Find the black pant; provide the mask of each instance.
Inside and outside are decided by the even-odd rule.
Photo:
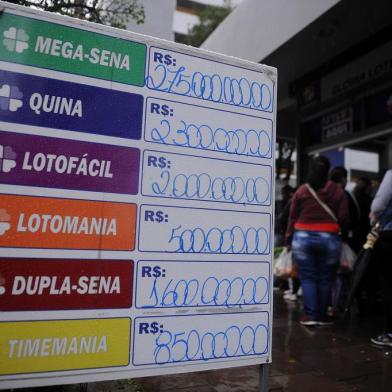
[[[373,259],[377,264],[379,273],[384,312],[385,316],[385,324],[386,332],[392,333],[392,231],[383,231],[381,234],[374,248]]]

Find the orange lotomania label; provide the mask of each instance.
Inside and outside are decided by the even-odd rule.
[[[68,249],[111,250],[133,250],[135,246],[136,219],[137,209],[135,204],[52,198],[7,195],[0,195],[0,247]]]

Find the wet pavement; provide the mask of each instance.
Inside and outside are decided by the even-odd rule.
[[[269,390],[276,392],[333,392],[359,391],[364,392],[392,392],[392,351],[374,347],[369,341],[369,337],[381,332],[381,320],[379,315],[368,315],[364,318],[354,317],[347,322],[338,322],[332,327],[307,328],[298,323],[301,307],[299,303],[285,303],[280,292],[275,292],[274,313],[272,363],[270,369]],[[145,392],[252,392],[258,390],[258,366],[249,366],[222,370],[145,378],[137,380]]]
[[[284,302],[281,292],[274,291],[274,312],[272,362],[270,366],[269,392],[347,392],[355,391],[364,392],[392,392],[392,351],[373,346],[369,341],[369,337],[381,332],[381,315],[373,314],[360,318],[356,316],[347,322],[340,321],[331,327],[320,327],[311,329],[300,325],[298,321],[301,314],[301,304]],[[258,392],[259,374],[259,366],[248,366],[215,371],[209,371],[165,376],[149,377],[138,379],[101,382],[79,385],[27,389],[26,392],[193,392]]]

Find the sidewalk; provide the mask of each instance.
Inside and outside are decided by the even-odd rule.
[[[369,337],[381,331],[381,321],[379,316],[369,316],[364,319],[354,318],[348,323],[339,323],[332,327],[322,327],[311,329],[301,326],[298,322],[300,315],[300,305],[296,303],[285,303],[280,292],[274,292],[273,352],[269,383],[271,392],[392,392],[392,350],[381,349],[370,344]],[[258,392],[258,366],[250,366],[215,371],[211,371],[165,376],[147,377],[142,379],[101,382],[86,384],[88,392]],[[24,390],[26,392],[87,392],[79,385],[57,387],[35,388]]]
[[[369,342],[369,337],[379,332],[381,321],[378,317],[368,317],[364,320],[353,318],[349,323],[339,323],[335,326],[311,329],[299,325],[300,308],[298,304],[284,302],[280,293],[275,292],[274,305],[273,346],[272,363],[270,371],[270,392],[346,392],[350,391],[373,392],[392,392],[392,349],[388,351],[372,346]],[[258,368],[253,366],[225,370],[193,373],[182,375],[151,377],[137,380],[145,392],[250,392],[257,391],[258,379]]]

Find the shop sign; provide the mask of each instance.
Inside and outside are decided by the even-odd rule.
[[[336,71],[326,75],[321,81],[321,101],[325,101],[342,95],[362,86],[369,82],[388,75],[392,74],[392,43],[390,42],[382,46],[345,65]]]
[[[322,140],[324,141],[342,136],[353,132],[353,111],[351,107],[349,107],[330,113],[326,115],[321,118]]]

